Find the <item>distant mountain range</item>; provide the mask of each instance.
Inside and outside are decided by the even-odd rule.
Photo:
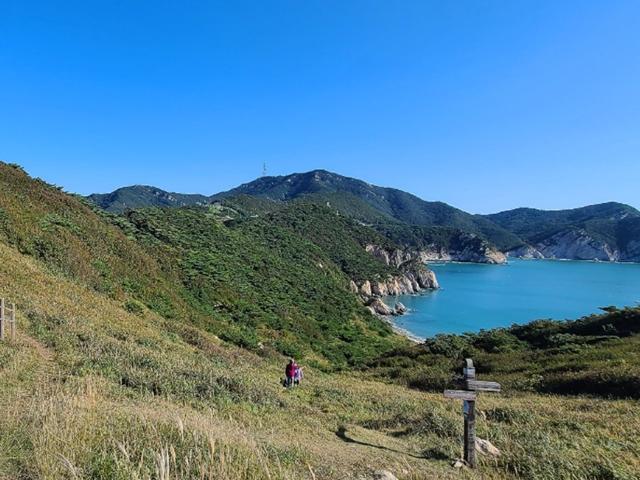
[[[262,200],[258,214],[274,209],[281,203],[302,202],[329,205],[342,214],[372,227],[397,243],[421,251],[426,259],[444,259],[501,263],[506,259],[502,254],[530,258],[554,258],[611,261],[640,261],[640,212],[631,206],[613,202],[574,209],[551,211],[522,208],[489,215],[474,215],[442,202],[427,201],[401,190],[376,186],[360,180],[343,176],[323,170],[315,170],[310,172],[279,176],[262,177],[228,191],[209,196],[166,192],[155,187],[141,186],[124,187],[108,194],[94,194],[87,197],[101,207],[115,213],[146,207],[174,207],[224,203],[243,197]]]

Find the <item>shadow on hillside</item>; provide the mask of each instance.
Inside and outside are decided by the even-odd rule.
[[[384,446],[361,441],[348,436],[348,433],[345,427],[341,426],[335,433],[337,437],[346,442],[379,449],[401,454],[409,456],[418,459],[446,460],[450,460],[450,458],[444,451],[434,448],[428,449],[418,455]]]

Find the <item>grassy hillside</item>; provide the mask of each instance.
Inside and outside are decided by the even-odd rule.
[[[136,299],[169,318],[187,315],[188,310],[175,287],[178,277],[176,271],[163,266],[165,258],[160,255],[153,257],[116,227],[108,222],[81,199],[64,193],[40,180],[31,179],[20,167],[0,163],[0,240],[16,249],[41,261],[53,272],[61,276],[73,279],[95,290],[123,303]]]
[[[361,373],[326,374],[307,366],[306,382],[300,390],[284,391],[278,384],[284,359],[265,358],[230,345],[197,328],[186,338],[178,322],[169,322],[149,310],[133,315],[105,295],[54,275],[38,261],[0,243],[0,279],[13,279],[0,285],[2,293],[20,305],[18,342],[0,344],[1,367],[0,416],[0,478],[161,479],[341,479],[372,478],[373,470],[386,468],[402,479],[470,478],[503,479],[635,478],[638,471],[637,402],[549,396],[506,389],[503,395],[484,395],[479,402],[478,436],[489,439],[504,452],[496,461],[482,457],[479,472],[459,472],[449,465],[460,454],[461,428],[460,405],[435,393],[423,393],[365,378]],[[480,378],[495,378],[493,373],[480,373]]]

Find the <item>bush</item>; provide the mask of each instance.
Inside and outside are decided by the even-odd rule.
[[[445,356],[452,359],[461,358],[467,355],[470,349],[470,345],[466,337],[457,335],[445,334],[439,334],[434,337],[426,340],[424,346],[428,351],[434,354]]]
[[[144,311],[145,307],[142,303],[136,300],[128,300],[124,303],[124,307],[127,311],[136,315],[141,315]]]

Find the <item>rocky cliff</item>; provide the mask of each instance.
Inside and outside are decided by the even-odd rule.
[[[461,248],[451,247],[447,248],[434,245],[423,246],[422,248],[412,248],[396,249],[391,251],[372,245],[366,247],[367,251],[382,259],[385,263],[398,267],[404,263],[414,259],[424,264],[430,261],[452,261],[495,264],[504,264],[507,260],[507,256],[488,243],[473,234],[461,234],[470,237],[467,241],[460,242]]]
[[[640,211],[628,205],[614,202],[600,204],[565,210],[542,210],[527,208],[520,208],[491,215],[486,217],[520,237],[524,246],[507,248],[509,256],[527,258],[548,258],[578,260],[617,261],[640,261]]]
[[[461,250],[447,250],[443,248],[438,248],[424,249],[419,251],[420,258],[425,262],[432,261],[450,261],[493,264],[503,264],[507,262],[507,256],[501,252],[492,247],[487,246],[488,248],[479,250],[470,248]]]
[[[351,281],[350,287],[353,292],[359,294],[367,306],[375,313],[382,315],[402,314],[407,310],[403,307],[391,309],[379,297],[419,293],[420,291],[440,288],[434,272],[427,268],[420,255],[406,250],[398,249],[388,249],[375,245],[367,245],[365,250],[386,264],[397,268],[401,273],[397,275],[391,275],[381,279],[371,279],[358,282]]]
[[[448,247],[433,245],[424,246],[415,252],[420,256],[421,261],[425,262],[432,261],[451,261],[494,264],[502,264],[506,263],[507,259],[506,255],[500,251],[493,245],[474,234],[470,233],[460,232],[453,242],[448,245]]]
[[[607,242],[589,235],[584,229],[562,231],[548,237],[532,245],[528,245],[508,252],[509,256],[521,258],[537,258],[604,261],[634,261],[633,255],[625,255]]]

